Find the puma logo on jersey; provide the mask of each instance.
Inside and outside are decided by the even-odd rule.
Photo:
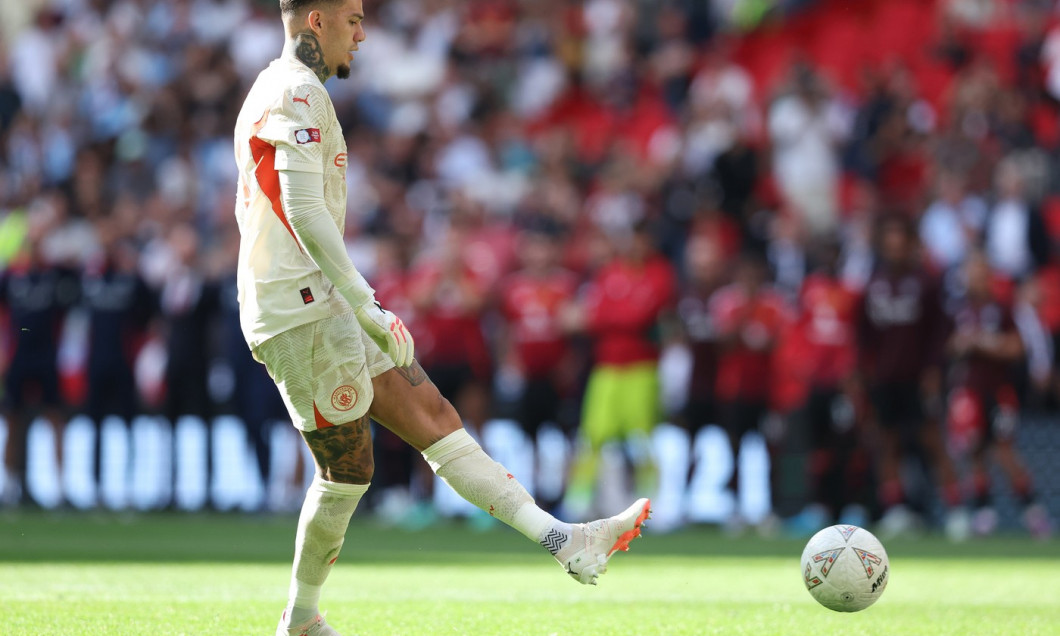
[[[298,103],[296,102],[300,102],[304,103],[307,107],[311,107],[310,106],[308,99],[309,95],[308,93],[305,98],[293,97],[293,102]]]

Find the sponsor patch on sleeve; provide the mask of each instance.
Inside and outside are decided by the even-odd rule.
[[[295,141],[299,144],[316,143],[320,143],[321,139],[320,129],[314,128],[297,130],[294,134]]]

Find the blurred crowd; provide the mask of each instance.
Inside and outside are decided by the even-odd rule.
[[[907,457],[920,457],[946,516],[937,520],[956,538],[996,528],[989,463],[997,462],[1031,532],[1049,533],[1042,488],[1016,451],[1021,414],[1057,416],[1060,381],[1055,365],[1060,328],[1060,15],[1048,0],[532,0],[366,0],[365,41],[349,81],[328,83],[348,144],[346,241],[352,260],[416,337],[417,358],[475,431],[500,417],[520,423],[529,443],[549,424],[578,449],[549,503],[575,518],[592,512],[604,447],[620,442],[633,489],[652,492],[672,465],[653,452],[653,432],[662,421],[690,435],[718,425],[737,452],[746,434],[761,434],[769,451],[772,510],[796,530],[836,519],[908,530],[931,508],[904,477]],[[277,5],[272,0],[42,0],[6,5],[0,11],[0,293],[6,434],[5,502],[32,503],[24,488],[27,423],[39,415],[58,428],[74,413],[103,417],[239,415],[268,476],[268,426],[286,417],[265,370],[251,360],[238,327],[234,272],[237,244],[231,130],[249,84],[284,45]],[[377,435],[377,480],[421,496],[430,489],[417,457],[381,429]],[[678,481],[696,469],[687,451]],[[683,522],[678,503],[667,523]],[[729,487],[741,484],[735,460]]]

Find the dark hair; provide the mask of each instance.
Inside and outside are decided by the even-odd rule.
[[[885,212],[878,217],[876,230],[878,235],[882,235],[887,232],[892,231],[900,232],[908,239],[912,240],[917,238],[918,234],[918,228],[914,221],[907,216],[896,212]]]
[[[552,240],[560,240],[564,237],[566,228],[558,221],[553,217],[544,214],[536,213],[532,213],[519,221],[519,226],[525,234]]]
[[[304,10],[310,9],[319,4],[336,4],[339,0],[279,0],[279,4],[281,13],[284,17],[289,17],[298,14]]]
[[[764,250],[760,248],[752,246],[747,246],[741,249],[735,260],[735,266],[740,269],[747,269],[752,268],[769,274],[769,262],[768,257]]]

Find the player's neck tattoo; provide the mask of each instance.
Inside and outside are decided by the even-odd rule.
[[[307,31],[296,33],[292,39],[294,55],[310,69],[315,73],[322,84],[332,75],[332,71],[323,60],[323,53],[318,39],[312,32]]]

